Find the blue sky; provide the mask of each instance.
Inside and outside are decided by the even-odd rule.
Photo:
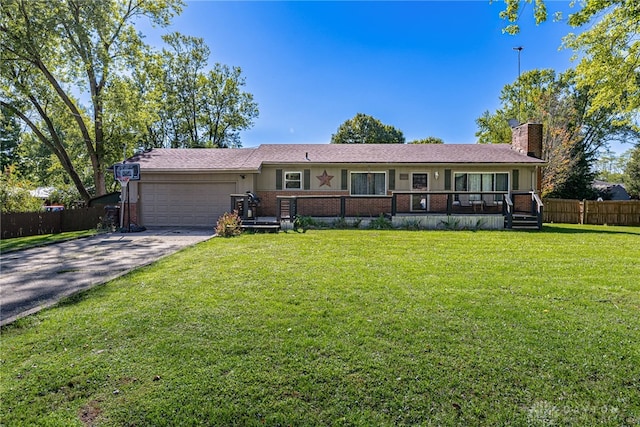
[[[552,68],[560,72],[572,66],[570,50],[559,50],[562,37],[572,30],[565,23],[549,21],[536,27],[531,14],[531,5],[527,4],[521,19],[521,34],[514,36],[501,33],[505,23],[498,16],[505,4],[500,1],[479,0],[475,1],[344,2],[252,2],[188,1],[183,13],[175,18],[171,27],[159,30],[141,29],[147,36],[147,42],[159,46],[159,34],[174,31],[203,38],[211,50],[210,61],[241,67],[246,81],[245,90],[253,94],[261,112],[253,128],[241,134],[243,146],[250,147],[265,143],[328,143],[340,124],[361,112],[372,116],[402,131],[408,141],[431,136],[442,138],[446,143],[475,143],[476,120],[485,110],[494,111],[499,105],[500,89],[517,78],[518,68],[517,53],[512,47],[523,46],[520,69]],[[547,1],[550,16],[557,10],[570,11],[568,2]]]

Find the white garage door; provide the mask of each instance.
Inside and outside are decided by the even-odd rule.
[[[215,226],[219,216],[230,210],[230,194],[234,194],[236,187],[235,183],[139,183],[141,215],[140,224],[146,226]]]

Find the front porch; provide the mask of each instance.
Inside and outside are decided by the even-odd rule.
[[[247,194],[231,194],[231,210],[237,210],[247,228],[254,224],[264,227],[267,222],[275,225],[291,223],[295,218],[310,217],[323,222],[330,222],[342,219],[361,222],[364,227],[370,220],[383,216],[389,219],[395,228],[404,228],[412,224],[424,229],[462,228],[467,229],[491,229],[495,230],[516,228],[541,229],[542,225],[543,203],[535,192],[483,192],[477,193],[442,191],[404,192],[398,191],[389,195],[373,196],[353,196],[336,194],[324,195],[276,195],[276,215],[261,215],[259,202],[255,201],[255,196]]]

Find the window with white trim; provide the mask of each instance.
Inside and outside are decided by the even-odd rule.
[[[284,173],[284,189],[302,189],[302,172],[294,172],[288,171]]]
[[[386,195],[387,190],[386,183],[386,172],[351,172],[351,195]]]
[[[456,192],[508,192],[508,186],[509,178],[508,173],[455,173],[454,178]],[[470,200],[480,200],[480,194],[471,194],[469,197]],[[497,200],[500,196],[499,195],[495,195]]]

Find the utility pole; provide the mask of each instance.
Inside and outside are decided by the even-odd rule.
[[[521,73],[521,52],[523,49],[522,45],[517,47],[512,48],[518,52],[518,118],[518,122],[521,123],[521,95],[522,91],[520,79]]]

